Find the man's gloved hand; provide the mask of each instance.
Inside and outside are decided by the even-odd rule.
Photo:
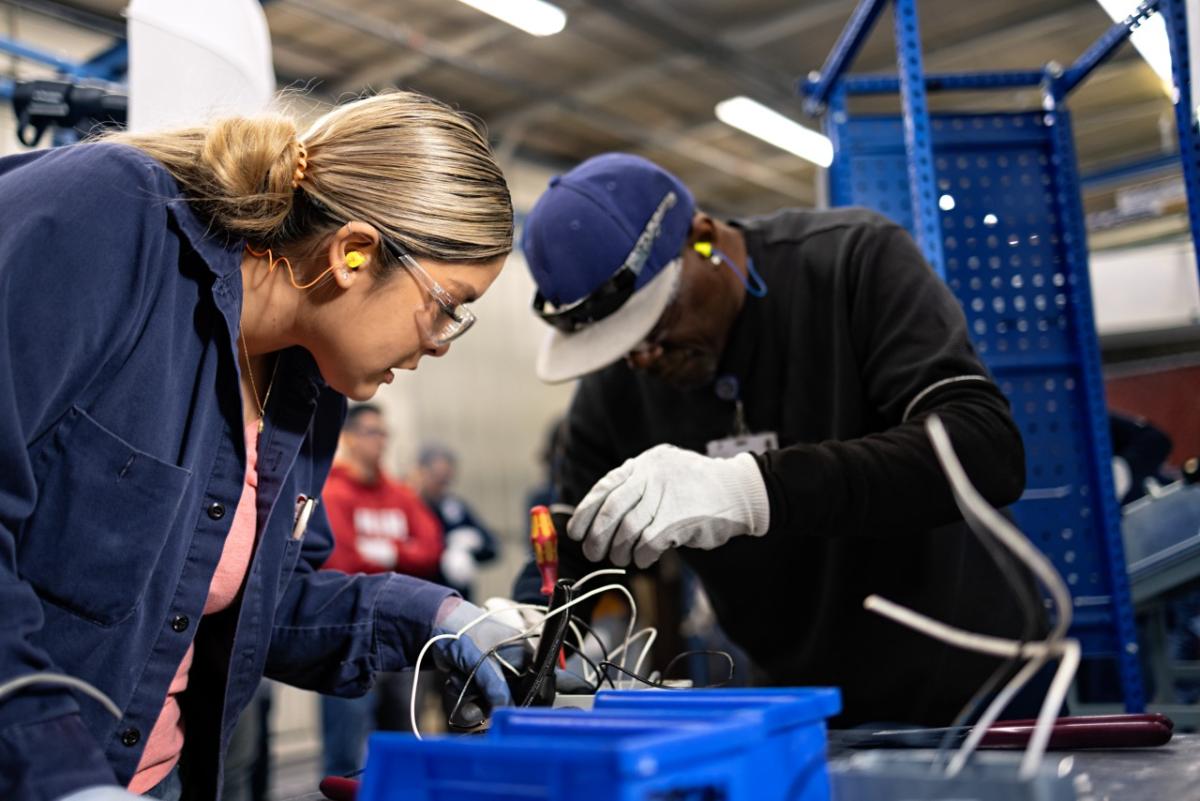
[[[59,799],[59,801],[144,801],[144,797],[131,793],[116,784],[90,787],[72,793]]]
[[[511,640],[511,643],[498,648],[499,655],[517,670],[523,669],[529,658],[528,641],[515,639],[522,632],[491,617],[475,625],[456,639],[440,640],[433,645],[438,665],[463,680],[487,652]],[[457,597],[446,598],[439,611],[432,630],[433,635],[455,634],[486,612],[482,609]],[[495,657],[489,657],[475,673],[474,684],[486,697],[492,707],[512,704],[512,697],[503,673],[504,669]]]
[[[478,566],[474,553],[483,545],[483,538],[478,530],[466,525],[447,532],[445,539],[445,546],[440,561],[441,572],[452,585],[465,588],[473,582],[478,571]]]
[[[607,558],[616,566],[627,566],[631,559],[642,569],[654,563],[667,549],[681,546],[712,549],[739,535],[762,536],[769,528],[770,509],[765,484],[755,458],[747,452],[727,459],[709,457],[668,445],[659,445],[629,460],[600,479],[578,506],[567,527],[568,537],[582,542],[584,555],[593,562]]]

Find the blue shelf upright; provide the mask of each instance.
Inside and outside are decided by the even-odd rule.
[[[1200,234],[1200,154],[1189,82],[1186,24],[1182,0],[1151,0],[1111,28],[1070,67],[986,73],[925,74],[922,61],[916,0],[892,0],[898,65],[896,76],[845,74],[888,0],[862,0],[822,69],[801,85],[807,113],[822,114],[836,153],[829,174],[831,203],[871,207],[907,227],[962,304],[975,346],[1011,402],[1026,444],[1028,488],[1013,510],[1020,526],[1057,565],[1073,592],[1075,607],[1072,634],[1082,642],[1085,657],[1116,659],[1126,709],[1139,712],[1146,704],[1111,470],[1111,448],[1089,277],[1086,235],[1067,95],[1157,10],[1166,17],[1178,94],[1176,109],[1193,236]],[[1041,87],[1045,101],[1042,110],[930,114],[927,92],[1000,89],[1020,86]],[[902,115],[852,115],[848,104],[852,95],[900,93]]]

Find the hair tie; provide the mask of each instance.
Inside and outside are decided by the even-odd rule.
[[[293,173],[292,188],[296,190],[304,179],[308,164],[307,151],[305,144],[302,141],[296,140],[296,166]]]

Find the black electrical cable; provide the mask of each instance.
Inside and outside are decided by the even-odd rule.
[[[735,671],[735,664],[731,655],[726,651],[707,649],[698,649],[680,652],[669,661],[663,669],[662,674],[665,681],[670,673],[671,669],[676,663],[685,658],[698,655],[721,656],[729,662],[729,673],[727,678],[718,683],[706,685],[706,687],[713,688],[723,686],[732,681]]]
[[[565,640],[564,646],[569,648],[585,662],[589,665],[598,678],[592,688],[593,694],[601,689],[603,681],[607,680],[612,688],[616,689],[615,685],[610,678],[605,675],[594,660],[589,657],[575,644]],[[586,682],[586,678],[572,671],[566,671],[582,679]]]
[[[495,656],[500,649],[508,646],[519,640],[511,639],[498,644],[482,655],[472,667],[465,679],[455,704],[448,715],[448,722],[453,726],[464,729],[469,727],[454,723],[466,698],[467,692],[479,669],[488,658]],[[615,689],[615,685],[594,661],[580,650],[574,643],[564,642],[565,646],[572,649],[576,653],[589,665],[599,678],[592,688],[593,694],[599,690],[603,681],[607,679],[610,685]],[[536,635],[528,634],[518,639],[528,639]],[[582,680],[587,681],[585,677],[579,676]]]
[[[598,664],[607,672],[610,667],[648,686],[659,688],[670,688],[666,685],[646,678],[611,661],[603,660]]]
[[[609,651],[603,640],[591,626],[579,618],[572,618],[572,622],[583,629],[586,634],[590,634],[592,638],[596,641],[601,650],[601,656],[604,661],[610,661],[610,656]],[[584,647],[586,643],[580,643],[580,647]]]
[[[533,633],[529,633],[510,638],[498,643],[483,654],[472,667],[465,678],[460,692],[456,702],[448,716],[448,723],[453,727],[465,729],[479,724],[472,724],[465,726],[454,722],[466,697],[467,692],[479,669],[489,658],[497,655],[500,649],[507,647],[523,640],[527,640],[537,635]],[[452,679],[448,679],[446,684],[450,684]]]
[[[543,697],[554,674],[554,669],[566,639],[566,635],[573,617],[570,605],[573,594],[573,585],[565,580],[559,580],[556,584],[549,604],[547,618],[556,613],[559,617],[556,629],[550,631],[547,624],[543,619],[542,632],[532,668],[532,678],[525,687],[525,696],[516,704],[522,708],[531,706],[536,699]]]
[[[623,674],[648,686],[664,689],[681,689],[667,684],[662,681],[654,681],[642,676],[611,661],[604,660],[599,663],[600,667],[605,669],[606,673],[608,668],[612,668]],[[702,650],[686,651],[676,655],[668,664],[668,668],[680,659],[692,655],[699,654],[722,655],[729,661],[730,669],[729,676],[724,680],[717,683],[706,685],[707,688],[714,688],[726,685],[732,680],[734,673],[734,661],[731,655],[724,651]],[[664,675],[668,672],[664,669]]]

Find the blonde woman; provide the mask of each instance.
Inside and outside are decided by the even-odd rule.
[[[0,696],[0,799],[119,799],[142,793],[158,798],[215,798],[226,740],[263,674],[305,688],[345,696],[365,693],[376,673],[407,666],[431,634],[462,628],[478,611],[439,586],[394,574],[356,577],[318,569],[333,545],[319,498],[349,398],[364,399],[425,356],[441,356],[475,319],[467,305],[489,289],[513,244],[510,194],[484,136],[472,120],[421,94],[390,93],[339,106],[301,134],[287,118],[231,119],[207,127],[157,134],[124,134],[96,143],[0,159]],[[442,660],[463,673],[512,630],[489,622],[441,649]],[[41,672],[81,678],[110,697],[116,709],[105,706]],[[507,686],[489,659],[480,680],[491,703],[508,701]]]

